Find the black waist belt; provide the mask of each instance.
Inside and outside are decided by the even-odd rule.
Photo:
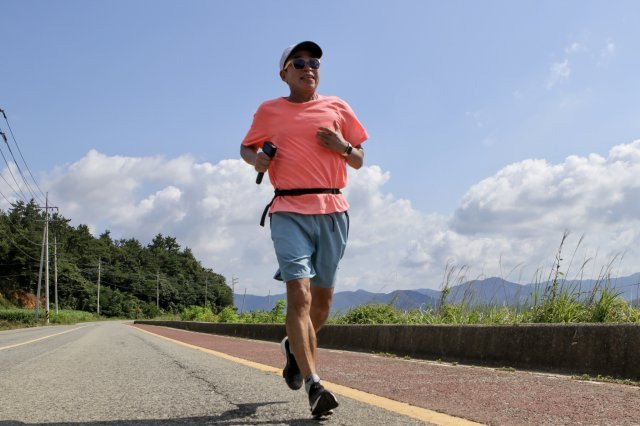
[[[265,220],[269,209],[277,197],[282,196],[297,196],[311,194],[341,194],[340,189],[336,188],[304,188],[300,189],[275,189],[275,194],[273,198],[270,203],[266,206],[261,217],[260,226],[264,226]]]

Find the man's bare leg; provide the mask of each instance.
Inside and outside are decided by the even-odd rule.
[[[339,404],[335,396],[321,385],[319,377],[316,373],[316,350],[317,344],[315,327],[321,328],[328,316],[332,292],[331,290],[311,288],[309,279],[299,279],[287,282],[287,294],[288,304],[286,325],[289,342],[289,347],[294,356],[303,378],[305,387],[308,394],[311,411],[314,416],[330,415]],[[310,314],[313,309],[313,318]],[[312,302],[315,296],[316,302]]]
[[[287,304],[286,325],[287,335],[289,339],[289,345],[304,378],[316,373],[315,354],[313,349],[316,345],[316,336],[313,324],[310,315],[312,303],[312,294],[308,277],[287,282]]]
[[[314,363],[317,358],[317,333],[324,325],[329,315],[333,294],[333,288],[324,288],[315,286],[311,286],[311,294],[312,298],[311,302],[310,315],[316,337],[316,339],[310,340],[310,349],[313,355]]]
[[[332,301],[334,289],[332,288],[325,288],[314,286],[310,286],[312,298],[310,312],[310,317],[316,333],[322,328],[328,318]]]

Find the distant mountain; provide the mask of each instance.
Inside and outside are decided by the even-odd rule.
[[[412,309],[416,309],[420,307],[435,306],[438,299],[414,290],[398,290],[387,294],[383,293],[373,293],[363,290],[358,290],[354,292],[348,291],[335,293],[332,305],[332,314],[340,313],[344,313],[353,308],[362,305],[375,303],[386,304],[390,304],[399,309],[405,310]],[[238,309],[238,312],[246,312],[258,310],[266,311],[271,310],[279,299],[286,299],[286,293],[268,296],[262,296],[235,294],[235,305]],[[439,292],[434,291],[434,294],[439,294]]]
[[[280,299],[286,299],[286,293],[268,296],[258,296],[247,294],[246,296],[242,294],[234,294],[234,305],[238,308],[238,312],[247,312],[259,310],[264,311],[270,311],[274,307],[276,302]]]
[[[582,293],[591,292],[596,285],[600,288],[606,286],[615,290],[622,297],[628,301],[640,297],[640,272],[626,277],[611,278],[609,281],[595,280],[568,281],[565,285],[570,285],[578,291]]]
[[[542,296],[548,283],[522,285],[499,278],[493,277],[482,280],[473,280],[452,287],[446,299],[447,303],[465,303],[471,305],[513,305],[527,303],[536,291]],[[363,290],[338,292],[334,294],[331,314],[344,313],[350,309],[361,305],[375,303],[390,304],[398,309],[405,310],[438,306],[441,298],[441,291],[430,289],[419,289],[415,290],[397,290],[390,293],[374,293]],[[586,298],[595,288],[601,289],[606,286],[612,289],[625,299],[637,305],[640,299],[640,272],[626,277],[613,278],[607,281],[589,279],[560,281],[559,286],[564,289],[570,289],[572,293],[579,293]],[[262,296],[235,294],[235,304],[239,311],[271,310],[277,301],[282,298],[286,299],[286,293],[268,296]]]
[[[501,278],[493,277],[482,280],[474,280],[452,287],[446,300],[449,303],[459,303],[463,302],[473,305],[512,305],[524,303],[530,300],[536,291],[542,297],[549,283],[535,283],[523,285],[507,281]],[[611,278],[610,280],[595,280],[591,279],[579,280],[567,280],[559,282],[559,289],[581,294],[582,297],[586,297],[597,288],[597,292],[606,287],[611,289],[629,302],[640,297],[640,272],[626,277]],[[433,295],[439,300],[441,292],[430,289],[420,289],[416,291],[426,294]]]
[[[359,290],[355,292],[337,292],[334,296],[334,300],[332,306],[332,313],[346,312],[352,308],[362,305],[375,303],[380,304],[389,304],[401,310],[417,309],[436,305],[438,298],[413,290],[397,290],[390,293],[371,293],[363,290]]]
[[[481,280],[476,280],[470,281],[451,287],[449,294],[447,295],[446,302],[458,304],[464,302],[471,305],[494,305],[513,304],[514,302],[526,300],[532,290],[523,285],[507,281],[498,277],[494,277]],[[431,295],[439,301],[441,296],[441,291],[426,289],[420,289],[419,292]]]

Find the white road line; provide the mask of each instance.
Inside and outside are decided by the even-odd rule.
[[[29,344],[32,343],[49,338],[57,336],[86,327],[90,326],[89,325],[85,325],[76,328],[57,333],[38,338],[23,342],[15,344],[2,347],[0,347],[0,351]]]
[[[441,426],[477,426],[482,424],[460,418],[415,406],[358,390],[329,382],[323,381],[324,386],[333,392],[360,402],[379,407],[392,412],[419,420],[424,422]],[[281,376],[281,369],[237,357],[224,353],[205,348],[160,335],[150,331],[131,325],[131,327],[143,332],[189,348],[194,349],[231,361],[266,372]]]

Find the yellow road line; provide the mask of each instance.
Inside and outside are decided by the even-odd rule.
[[[399,414],[432,424],[447,426],[454,426],[481,425],[477,423],[465,419],[459,418],[405,403],[396,401],[383,397],[329,382],[323,380],[322,382],[325,387],[335,393],[343,396]],[[163,336],[131,325],[135,329],[183,346],[194,349],[234,362],[266,372],[275,374],[281,377],[281,369],[247,360],[224,353],[201,347]]]
[[[29,344],[32,343],[52,337],[58,336],[73,331],[86,327],[88,327],[88,325],[84,325],[73,329],[64,331],[62,332],[49,335],[35,339],[24,342],[11,345],[2,347],[0,347],[0,351]]]

